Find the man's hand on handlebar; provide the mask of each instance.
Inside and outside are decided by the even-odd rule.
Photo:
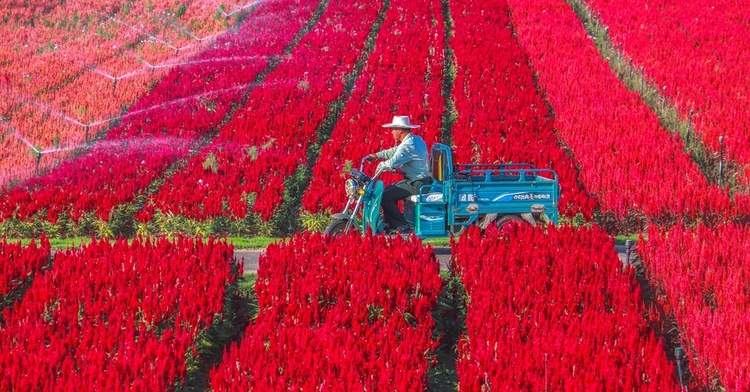
[[[364,157],[364,160],[369,161],[373,161],[378,159],[376,154],[374,153],[373,153]]]

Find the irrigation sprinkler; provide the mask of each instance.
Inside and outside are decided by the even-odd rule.
[[[35,175],[39,175],[39,170],[40,164],[42,157],[42,152],[37,149],[34,149],[34,150],[36,157]]]
[[[631,264],[631,249],[633,245],[633,241],[631,240],[627,240],[625,241],[626,255],[626,260],[628,264]]]
[[[690,109],[690,113],[688,115],[688,121],[687,132],[685,132],[685,147],[687,147],[690,143],[690,133],[692,132],[693,128],[693,109]]]
[[[113,121],[121,121],[127,118],[149,112],[159,108],[163,109],[167,107],[183,104],[186,102],[212,96],[217,94],[237,91],[259,85],[256,81],[222,89],[212,90],[190,96],[172,100],[145,108],[128,112],[124,114],[102,119],[85,124],[72,116],[64,112],[55,106],[16,94],[11,95],[12,98],[21,103],[38,108],[40,112],[44,112],[47,116],[61,119],[84,129],[84,140],[87,147],[91,142],[91,127],[97,127],[109,123],[111,127]],[[74,147],[64,149],[56,148],[40,150],[19,131],[13,127],[5,117],[0,117],[0,128],[5,128],[7,134],[12,135],[24,144],[28,146],[36,160],[36,173],[38,174],[41,161],[43,154],[73,149]],[[248,59],[254,56],[247,56],[238,58],[225,58],[224,61],[235,61],[239,59]],[[109,76],[113,81],[113,93],[117,81],[120,77],[116,78]],[[99,72],[94,68],[88,68],[92,71],[106,76],[104,72]]]
[[[201,43],[205,40],[214,40],[216,36],[216,34],[213,34],[202,37],[198,37],[194,35],[190,34],[191,36],[199,42]]]
[[[141,56],[137,56],[137,60],[144,64],[147,68],[150,68],[150,72],[153,74],[155,69],[154,65],[153,65],[146,60],[142,57]]]
[[[154,41],[166,46],[167,48],[178,50],[174,45],[163,39],[157,37],[145,31],[127,23],[121,20],[115,18],[111,16],[108,16],[109,19],[138,33],[145,36]]]
[[[96,65],[86,65],[84,68],[94,73],[98,74],[111,80],[114,80],[115,78],[114,76],[104,71],[99,70]]]
[[[220,5],[219,9],[218,9],[220,13],[222,13],[225,18],[228,18],[239,12],[244,10],[244,9],[253,5],[259,2],[260,1],[254,1],[239,7],[233,11],[231,12],[226,12]]]
[[[718,184],[721,188],[722,184],[723,172],[723,136],[719,136],[719,149],[720,155],[719,154],[720,159],[719,162],[719,173]]]
[[[677,364],[679,380],[680,384],[680,391],[684,390],[687,391],[687,387],[684,381],[684,376],[682,366],[684,359],[684,350],[679,346],[675,348],[675,359]]]

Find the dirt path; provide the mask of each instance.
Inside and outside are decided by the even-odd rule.
[[[239,249],[234,251],[235,257],[239,260],[244,260],[244,273],[253,273],[258,271],[258,260],[260,255],[263,251],[263,249]],[[450,247],[434,247],[436,256],[443,270],[447,270],[451,258]],[[626,257],[626,250],[624,246],[616,245],[615,248],[621,261],[625,263]]]
[[[234,252],[236,258],[240,260],[244,259],[244,273],[252,273],[257,272],[258,266],[258,261],[259,257],[264,250],[262,249],[239,249]],[[434,248],[437,258],[441,265],[441,269],[446,269],[451,256],[449,247],[436,247]]]

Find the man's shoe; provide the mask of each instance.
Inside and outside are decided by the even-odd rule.
[[[395,232],[399,234],[409,234],[414,232],[414,228],[408,225],[404,225],[406,226],[401,226],[397,228]]]

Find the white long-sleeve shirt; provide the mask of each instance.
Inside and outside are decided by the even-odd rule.
[[[389,149],[383,150],[376,153],[377,158],[386,159],[378,165],[377,169],[390,170],[400,168],[403,172],[406,179],[411,181],[421,179],[430,176],[428,156],[428,151],[425,143],[422,138],[409,132],[398,145]]]

